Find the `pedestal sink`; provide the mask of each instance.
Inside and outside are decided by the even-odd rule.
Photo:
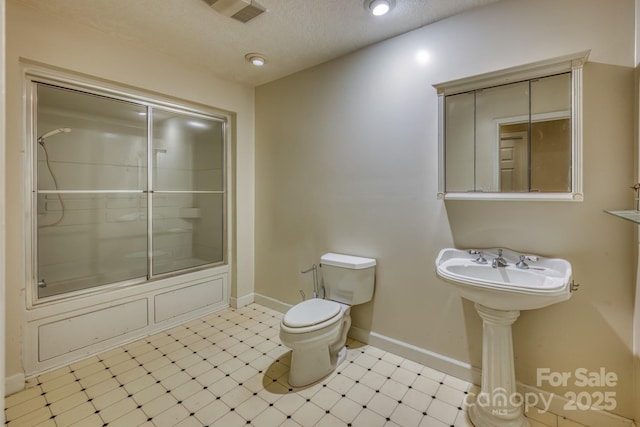
[[[517,398],[511,327],[519,316],[521,310],[538,309],[569,299],[572,291],[572,271],[570,263],[566,260],[527,256],[512,251],[495,248],[470,251],[447,248],[441,250],[436,260],[436,273],[456,290],[461,296],[474,302],[476,310],[483,320],[483,344],[481,392],[469,408],[469,416],[475,427],[526,427],[530,425],[523,413],[522,404]]]

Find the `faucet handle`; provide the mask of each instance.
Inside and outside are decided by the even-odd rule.
[[[522,269],[528,269],[529,267],[527,263],[524,260],[528,258],[524,255],[520,255],[519,257],[519,261],[516,263],[516,267]]]
[[[470,254],[477,255],[477,258],[476,258],[472,261],[475,262],[479,264],[487,264],[488,261],[484,257],[483,252],[480,250],[469,250],[468,253]]]

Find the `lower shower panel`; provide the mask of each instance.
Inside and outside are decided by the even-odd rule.
[[[94,304],[99,296],[87,297],[70,303],[78,307],[70,310],[68,302],[56,306],[40,307],[29,310],[26,331],[24,356],[25,376],[29,377],[102,351],[174,326],[199,316],[229,306],[228,271],[213,275],[200,273],[191,276],[191,280],[185,280],[183,275],[181,283],[174,283],[176,278],[167,279],[163,285],[158,282],[139,286],[147,288],[146,292],[128,295],[117,295],[103,294],[100,298],[105,302]]]

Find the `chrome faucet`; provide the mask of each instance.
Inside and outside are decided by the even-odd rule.
[[[507,261],[503,258],[502,254],[503,250],[502,249],[498,249],[498,256],[492,259],[492,267],[495,268],[501,267],[505,267],[508,265]]]
[[[516,263],[516,267],[520,269],[529,269],[529,265],[524,261],[530,261],[534,262],[539,260],[539,256],[529,255],[520,255],[519,260],[520,261]]]

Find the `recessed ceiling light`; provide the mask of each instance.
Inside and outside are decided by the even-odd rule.
[[[245,54],[245,59],[252,64],[259,67],[265,65],[266,61],[265,57],[260,54],[254,53],[250,53],[246,55]]]
[[[365,0],[365,9],[366,9],[376,16],[381,16],[387,13],[394,8],[395,4],[395,0]]]

